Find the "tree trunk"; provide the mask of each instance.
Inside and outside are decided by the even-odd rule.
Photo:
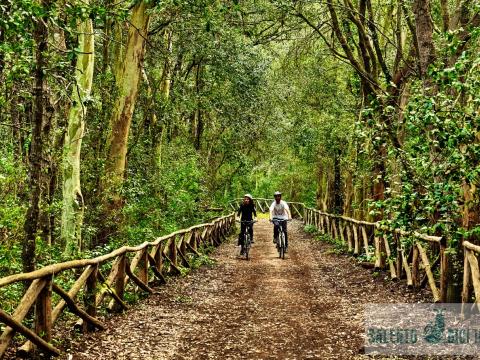
[[[352,211],[352,203],[354,196],[353,175],[354,171],[352,170],[348,170],[346,174],[345,185],[345,198],[343,206],[343,213],[344,215],[349,217],[353,216]]]
[[[441,3],[443,28],[442,30],[445,32],[448,32],[450,27],[450,16],[448,0],[441,0],[440,3]]]
[[[166,51],[167,55],[166,56],[161,79],[160,92],[165,105],[167,104],[170,98],[170,95],[172,83],[172,63],[171,58],[173,47],[172,30],[167,30],[164,35]],[[161,125],[155,127],[156,130],[154,136],[154,164],[158,173],[160,173],[162,165],[163,144],[168,125],[167,125],[165,113]]]
[[[430,0],[415,0],[413,3],[413,10],[415,17],[416,36],[419,48],[419,61],[421,76],[425,77],[427,68],[435,59],[435,49],[433,41],[433,24],[430,11]]]
[[[119,95],[116,100],[110,122],[110,131],[107,141],[107,154],[104,177],[101,186],[104,199],[103,203],[107,227],[116,226],[119,222],[117,211],[122,207],[121,187],[124,179],[129,132],[136,100],[138,93],[138,88],[143,60],[150,16],[147,11],[151,5],[146,1],[140,1],[133,7],[124,56],[120,59],[116,79],[117,90]],[[106,228],[105,231],[111,232]]]
[[[385,169],[386,149],[384,144],[379,145],[375,152],[375,158],[373,169],[373,178],[372,197],[373,201],[381,201],[385,199]],[[383,219],[383,212],[374,216],[374,221],[378,221]]]
[[[333,194],[334,198],[333,211],[336,214],[341,214],[343,209],[343,193],[341,183],[341,177],[340,158],[341,154],[337,149],[334,156],[334,181]]]
[[[204,127],[204,122],[202,114],[201,105],[200,95],[203,87],[202,80],[202,67],[201,63],[198,63],[196,71],[196,86],[197,102],[193,117],[194,120],[192,124],[192,129],[194,140],[194,146],[197,151],[200,150],[201,144],[201,139]]]
[[[317,180],[316,201],[316,205],[318,209],[324,210],[323,206],[324,184],[325,172],[320,162],[317,166]]]
[[[84,20],[77,25],[78,33],[78,47],[79,51],[76,62],[75,84],[72,93],[72,102],[68,119],[67,131],[65,137],[63,161],[63,200],[61,230],[61,237],[65,245],[65,254],[70,255],[82,249],[81,229],[83,224],[84,204],[80,180],[80,159],[82,140],[84,135],[85,119],[87,108],[87,102],[90,95],[93,81],[94,65],[94,33],[92,20],[89,18]]]
[[[50,120],[47,115],[48,107],[48,97],[47,84],[45,70],[47,63],[46,53],[48,49],[48,30],[46,19],[40,19],[36,23],[34,34],[34,38],[36,46],[35,60],[36,60],[34,76],[35,80],[34,86],[34,104],[32,120],[33,124],[29,166],[29,203],[24,225],[25,236],[22,248],[22,256],[23,272],[32,272],[35,268],[36,239],[40,214],[40,203],[45,186],[43,173],[44,165],[44,129],[48,127],[46,122]],[[45,8],[49,8],[50,0],[43,0],[39,3]]]

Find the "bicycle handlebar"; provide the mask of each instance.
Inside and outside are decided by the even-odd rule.
[[[277,221],[280,222],[289,222],[293,220],[294,219],[286,219],[274,218],[269,221],[271,222]]]

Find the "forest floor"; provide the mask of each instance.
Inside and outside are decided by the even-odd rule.
[[[428,301],[425,295],[407,291],[404,284],[387,281],[381,276],[373,277],[371,272],[357,265],[351,257],[336,254],[331,245],[317,241],[305,233],[301,222],[294,222],[289,225],[290,247],[285,260],[279,259],[272,241],[272,226],[264,219],[255,226],[255,240],[249,261],[239,257],[235,239],[223,244],[212,254],[215,264],[191,272],[188,276],[174,280],[159,289],[159,293],[151,296],[128,311],[107,321],[108,330],[79,337],[68,344],[67,359],[265,359],[359,359],[370,358],[362,354],[364,338],[363,304],[378,303]]]

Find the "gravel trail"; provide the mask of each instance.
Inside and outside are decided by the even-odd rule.
[[[296,221],[289,224],[290,248],[285,260],[279,259],[272,241],[272,226],[264,219],[255,225],[255,243],[252,248],[250,262],[238,257],[238,250],[233,239],[219,247],[212,256],[216,264],[193,271],[186,277],[173,280],[147,299],[125,313],[107,320],[108,330],[77,338],[70,343],[68,351],[70,359],[269,359],[357,359],[366,358],[361,353],[363,342],[363,305],[367,303],[404,302],[418,301],[421,295],[409,293],[403,285],[376,278],[368,271],[356,265],[350,257],[335,254],[331,246],[314,240],[303,232],[303,225]]]

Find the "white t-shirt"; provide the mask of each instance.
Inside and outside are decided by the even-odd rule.
[[[270,212],[273,218],[277,218],[285,220],[288,220],[288,214],[287,210],[289,210],[289,206],[288,205],[285,201],[281,200],[280,201],[277,205],[277,202],[275,201],[271,204],[270,208]]]

